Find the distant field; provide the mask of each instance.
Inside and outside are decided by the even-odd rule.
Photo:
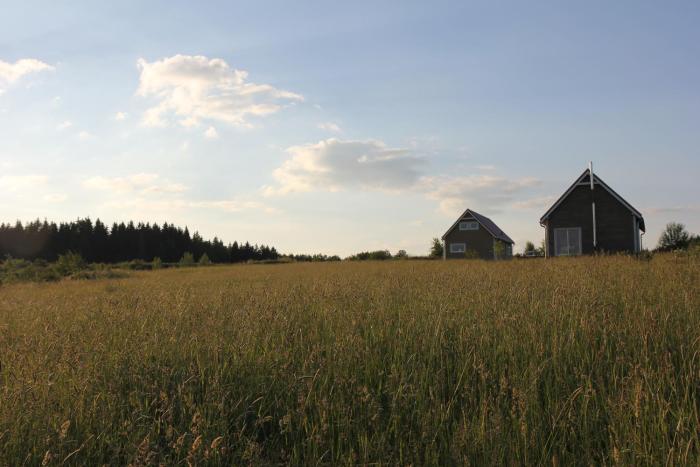
[[[567,464],[698,465],[700,456],[700,260],[668,255],[644,261],[623,257],[498,262],[462,261],[421,261],[233,266],[139,272],[123,279],[0,286],[0,465],[76,464],[341,464]]]

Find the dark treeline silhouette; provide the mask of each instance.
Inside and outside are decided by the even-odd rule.
[[[24,225],[18,221],[15,225],[0,223],[0,260],[8,256],[30,260],[39,259],[54,261],[60,255],[69,252],[79,253],[86,262],[109,263],[136,260],[151,261],[156,257],[167,263],[180,261],[184,253],[190,252],[196,261],[205,253],[212,262],[223,263],[242,262],[250,260],[273,260],[278,258],[278,253],[274,247],[252,245],[247,242],[243,245],[236,242],[226,245],[216,237],[211,241],[203,239],[198,233],[190,234],[187,228],[183,229],[170,224],[115,223],[109,228],[98,219],[94,223],[87,217],[73,222],[56,224],[38,220]]]

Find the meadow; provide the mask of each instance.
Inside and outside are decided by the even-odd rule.
[[[125,278],[0,285],[0,463],[4,465],[238,465],[242,464],[559,465],[697,465],[700,460],[700,259],[672,254],[641,260],[624,256],[493,262],[476,261],[406,261],[241,265],[134,272]]]

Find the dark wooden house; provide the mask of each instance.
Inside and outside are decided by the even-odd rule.
[[[545,248],[547,257],[558,256],[569,256],[602,252],[622,252],[635,253],[641,250],[641,232],[646,231],[642,214],[592,172],[592,166],[580,175],[576,180],[540,219],[540,223],[545,229]]]
[[[513,240],[492,221],[487,217],[468,209],[467,209],[446,232],[442,237],[443,243],[443,259],[464,258],[477,258],[488,259],[507,258],[512,256]]]

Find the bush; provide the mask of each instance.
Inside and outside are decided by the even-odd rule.
[[[211,261],[208,256],[206,252],[204,253],[203,253],[198,262],[199,265],[204,265],[202,266],[210,265],[211,263]]]
[[[85,268],[86,264],[80,254],[69,252],[63,255],[59,255],[57,261],[52,266],[59,275],[63,276],[67,276],[73,273],[81,270]]]
[[[179,262],[179,265],[187,267],[188,266],[192,266],[195,264],[193,255],[189,252],[185,252]]]
[[[155,270],[160,269],[164,266],[163,265],[161,259],[158,257],[154,257],[151,264],[151,269]]]
[[[347,258],[350,260],[387,260],[392,258],[391,253],[387,250],[377,250],[375,251],[358,253]]]

